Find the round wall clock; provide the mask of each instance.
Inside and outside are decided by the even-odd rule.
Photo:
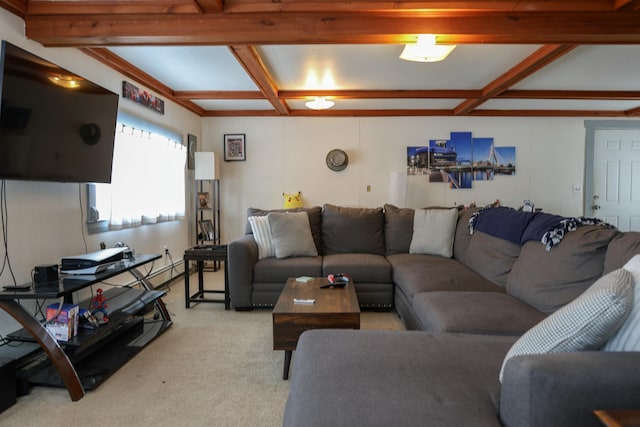
[[[333,149],[327,154],[326,159],[326,163],[329,169],[336,171],[342,171],[347,167],[348,163],[348,157],[346,152],[340,149]]]

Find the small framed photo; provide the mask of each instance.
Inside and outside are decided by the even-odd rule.
[[[199,192],[198,195],[199,208],[201,209],[205,209],[209,208],[209,193],[207,192]]]
[[[213,224],[211,220],[200,220],[199,222],[201,231],[201,235],[203,240],[214,240],[214,231]]]
[[[246,145],[245,134],[224,134],[224,161],[246,161]]]

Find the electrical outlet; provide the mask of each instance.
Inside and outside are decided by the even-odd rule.
[[[167,245],[165,245],[164,248],[164,253],[165,257],[167,255],[169,255],[169,250]]]

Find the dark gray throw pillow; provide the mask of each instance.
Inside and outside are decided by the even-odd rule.
[[[384,255],[385,250],[384,235],[384,214],[382,208],[367,208],[341,207],[329,204],[324,204],[322,213],[322,230],[323,254],[356,253],[366,253]]]

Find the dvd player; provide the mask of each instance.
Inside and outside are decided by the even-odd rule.
[[[67,257],[63,257],[61,260],[61,273],[82,274],[93,274],[106,269],[112,263],[122,260],[124,257],[124,252],[129,249],[126,247],[116,247],[85,254]]]

